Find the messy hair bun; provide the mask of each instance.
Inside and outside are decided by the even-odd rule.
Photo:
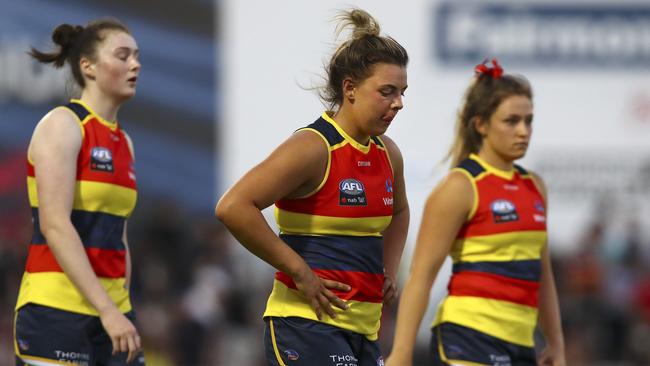
[[[57,68],[63,67],[66,61],[70,65],[73,77],[79,86],[84,87],[85,81],[81,72],[79,62],[82,56],[92,60],[95,56],[97,46],[104,40],[104,32],[110,30],[115,30],[130,33],[127,27],[116,19],[101,19],[89,23],[85,26],[66,24],[62,24],[56,27],[52,34],[52,41],[58,46],[56,50],[52,52],[44,52],[32,47],[29,52],[32,57],[41,63],[50,64]]]

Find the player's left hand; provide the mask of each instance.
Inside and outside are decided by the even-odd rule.
[[[542,351],[537,361],[537,366],[566,366],[565,356],[563,350],[559,347],[555,347],[547,345]]]

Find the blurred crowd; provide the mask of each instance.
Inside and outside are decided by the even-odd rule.
[[[188,365],[264,366],[262,339],[263,323],[260,318],[272,283],[273,270],[242,250],[210,212],[190,212],[167,197],[145,197],[141,199],[128,227],[133,263],[132,296],[149,366]],[[608,216],[596,214],[574,250],[554,257],[555,273],[562,310],[568,365],[574,366],[637,365],[650,365],[650,243],[643,241],[640,223],[632,220],[621,230],[613,230],[609,225]],[[31,233],[31,223],[24,179],[24,153],[0,152],[0,365],[13,365],[13,341],[12,332],[13,312],[18,286],[24,267],[27,246]],[[393,330],[395,309],[394,304],[385,309],[381,337],[384,351],[389,349]],[[416,353],[418,362],[424,363],[427,342],[423,342]]]
[[[645,366],[650,365],[650,243],[642,241],[640,222],[633,220],[628,221],[623,230],[612,230],[608,225],[608,217],[604,215],[597,215],[583,234],[577,251],[567,256],[555,258],[555,273],[562,314],[567,351],[568,365],[634,365]]]

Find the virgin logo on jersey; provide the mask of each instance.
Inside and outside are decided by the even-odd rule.
[[[537,222],[544,222],[546,221],[546,217],[543,215],[537,214],[533,214],[533,219]]]
[[[516,209],[515,205],[511,202],[507,200],[503,199],[499,199],[492,202],[490,206],[493,216],[494,222],[497,223],[516,221],[519,219]]]
[[[129,178],[134,181],[136,180],[135,169],[134,165],[132,162],[130,165],[130,171],[128,173]]]
[[[90,168],[93,170],[109,172],[113,172],[114,171],[112,158],[112,154],[110,150],[104,147],[93,147],[91,151],[91,155]]]
[[[359,180],[348,178],[341,181],[339,185],[340,194],[339,197],[339,205],[344,206],[366,206],[367,204],[366,196],[364,186]]]
[[[390,179],[386,179],[385,183],[386,191],[390,193],[393,192],[393,187],[392,183]]]

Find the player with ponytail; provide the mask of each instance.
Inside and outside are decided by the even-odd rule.
[[[116,117],[120,106],[134,96],[140,68],[138,46],[127,27],[115,19],[101,19],[82,26],[61,23],[51,35],[56,48],[53,52],[45,52],[32,48],[30,53],[37,61],[60,68],[67,64],[79,89],[79,98],[48,112],[36,126],[28,148],[27,157],[29,202],[32,208],[34,228],[16,307],[15,328],[16,365],[52,365],[71,364],[94,365],[144,365],[141,341],[134,323],[134,315],[129,294],[131,263],[127,238],[126,221],[134,208],[137,195],[135,178],[133,145]]]
[[[545,186],[540,176],[514,163],[525,155],[532,135],[533,107],[531,86],[523,77],[504,73],[497,61],[493,59],[491,67],[486,61],[475,68],[475,75],[467,91],[456,122],[456,136],[449,153],[452,164],[451,172],[433,191],[426,202],[409,276],[400,300],[393,349],[385,365],[394,366],[413,366],[413,350],[418,329],[428,303],[430,289],[445,259],[449,254],[453,263],[453,273],[448,286],[448,295],[440,304],[432,328],[430,365],[545,365],[564,366],[564,346],[557,295],[554,283],[546,235],[547,195]],[[536,359],[533,334],[539,320],[547,346]]]
[[[384,134],[403,106],[403,94],[407,87],[406,66],[409,58],[404,48],[392,38],[380,35],[380,27],[371,15],[359,8],[340,13],[339,28],[352,30],[350,37],[338,47],[326,68],[328,82],[322,91],[323,100],[329,108],[312,123],[294,133],[264,161],[250,171],[221,198],[216,208],[216,215],[246,248],[278,270],[264,315],[266,323],[265,347],[268,365],[298,365],[321,366],[341,364],[375,366],[383,363],[377,343],[382,304],[396,297],[395,278],[405,240],[409,217],[404,185],[402,157],[395,143]],[[279,238],[268,225],[259,211],[275,203]],[[283,117],[270,115],[269,120]]]

